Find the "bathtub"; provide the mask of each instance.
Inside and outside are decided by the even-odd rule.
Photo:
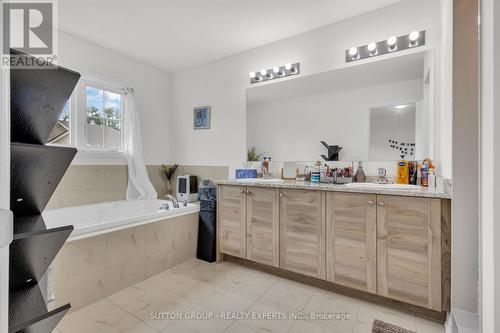
[[[181,202],[179,208],[173,208],[172,202],[164,200],[123,200],[119,201],[64,208],[50,209],[45,210],[42,215],[47,228],[55,228],[68,225],[73,225],[74,229],[68,241],[71,241],[141,225],[197,212],[200,210],[197,204],[189,203],[185,207]],[[161,205],[168,203],[170,208],[169,210],[160,210]]]

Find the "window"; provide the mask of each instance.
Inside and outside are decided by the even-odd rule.
[[[92,79],[82,78],[59,118],[50,136],[49,144],[71,146],[78,148],[79,155],[98,156],[118,158],[120,152],[123,148],[123,133],[124,89],[116,85]]]
[[[51,144],[67,145],[71,145],[71,98],[66,104],[63,111],[59,117],[57,122],[49,137],[48,143]]]
[[[114,92],[88,85],[85,90],[86,98],[86,108],[85,143],[87,147],[104,148],[112,150],[119,150],[122,146],[121,121],[122,111],[122,95]]]

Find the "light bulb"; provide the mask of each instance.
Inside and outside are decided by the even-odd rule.
[[[349,50],[349,55],[352,57],[356,56],[358,52],[358,49],[355,47],[351,47]]]
[[[280,68],[277,66],[276,65],[273,69],[273,72],[277,74],[280,72]]]
[[[390,36],[387,40],[387,44],[392,47],[393,46],[395,46],[397,41],[397,38],[394,36]]]
[[[286,63],[285,65],[285,69],[289,71],[292,69],[292,64],[290,63]]]
[[[375,42],[372,42],[368,44],[367,48],[369,52],[374,52],[376,50],[377,46]]]
[[[262,69],[260,72],[261,76],[267,76],[267,70]]]
[[[409,34],[409,39],[411,42],[415,42],[419,39],[420,35],[421,34],[417,31],[414,31]]]
[[[254,72],[250,72],[250,74],[249,74],[251,79],[255,79],[256,77],[256,73]]]

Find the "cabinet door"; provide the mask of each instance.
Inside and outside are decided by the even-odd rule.
[[[278,267],[279,265],[279,189],[267,188],[247,187],[247,218],[246,222],[247,232],[247,259],[268,265]]]
[[[325,278],[325,193],[321,191],[291,190],[280,190],[280,267],[284,269],[310,276],[323,279]]]
[[[380,295],[439,311],[441,311],[441,201],[437,199],[415,198],[392,196],[377,196],[378,205],[377,210],[377,239],[378,291]]]
[[[343,285],[373,293],[377,293],[376,238],[376,220],[377,216],[376,195],[370,194],[344,193],[338,193],[328,192],[327,197],[327,235],[326,242],[327,246],[326,253],[327,280]]]
[[[219,252],[239,257],[246,258],[246,202],[245,187],[226,185],[220,185],[218,192],[218,228]]]

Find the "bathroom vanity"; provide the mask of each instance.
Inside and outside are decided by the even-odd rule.
[[[402,189],[379,186],[314,185],[306,182],[286,181],[269,182],[229,180],[218,182],[218,249],[220,261],[226,255],[271,268],[281,274],[310,277],[309,281],[325,281],[337,290],[373,301],[398,301],[391,304],[399,306],[411,305],[408,310],[418,314],[430,315],[421,309],[440,312],[449,311],[450,301],[450,259],[451,195],[441,190],[431,191],[424,188]]]

